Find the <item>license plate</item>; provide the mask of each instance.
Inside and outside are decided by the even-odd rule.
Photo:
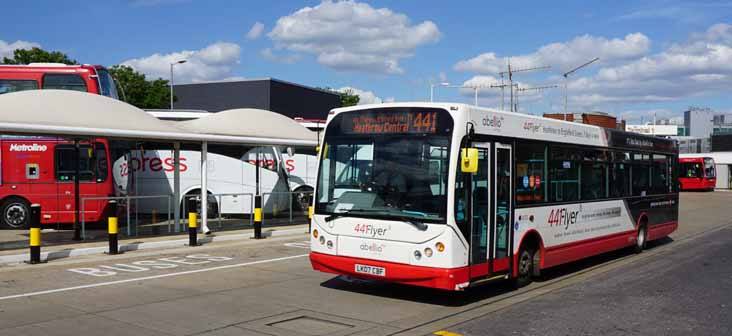
[[[357,264],[355,266],[355,272],[360,273],[384,277],[385,275],[385,269],[386,268],[373,266]]]

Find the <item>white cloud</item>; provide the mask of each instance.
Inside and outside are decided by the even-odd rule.
[[[40,44],[33,42],[18,40],[14,42],[10,43],[0,40],[0,61],[4,57],[13,57],[14,50],[19,49],[32,49],[34,46],[39,48],[42,46]]]
[[[246,35],[246,38],[250,40],[258,39],[262,34],[264,30],[265,26],[260,22],[259,22],[254,23],[254,24]]]
[[[271,48],[266,48],[260,51],[260,55],[264,58],[270,61],[287,64],[291,64],[296,62],[302,57],[298,54],[291,54],[279,55],[274,53]]]
[[[384,100],[377,96],[371,91],[362,90],[357,88],[346,86],[348,87],[342,87],[336,91],[343,92],[350,92],[351,94],[355,94],[359,96],[359,101],[358,105],[372,104],[376,104],[383,103]]]
[[[596,57],[600,58],[601,62],[609,63],[621,60],[626,60],[636,58],[647,53],[651,43],[649,38],[639,32],[626,35],[623,39],[599,37],[588,35],[578,36],[568,42],[548,44],[540,48],[534,53],[514,56],[510,57],[512,66],[523,68],[527,67],[550,66],[557,71],[566,71]],[[457,71],[470,72],[482,74],[496,74],[501,71],[505,71],[509,57],[499,57],[495,52],[487,52],[470,59],[460,61],[453,67]]]
[[[569,87],[571,99],[582,106],[590,106],[609,102],[626,103],[675,101],[684,98],[732,90],[732,25],[724,24],[717,24],[710,27],[705,33],[692,35],[692,40],[682,44],[675,44],[656,54],[648,56],[620,65],[600,69],[596,75],[574,79],[569,82]]]
[[[371,72],[386,74],[400,74],[405,71],[399,66],[399,61],[413,56],[415,49],[422,45],[436,42],[441,35],[437,27],[432,21],[425,21],[413,26],[406,15],[394,12],[387,8],[373,8],[368,4],[351,1],[325,1],[314,7],[305,7],[287,16],[279,18],[274,28],[268,35],[275,43],[275,48],[317,55],[317,61],[321,64],[339,71],[348,71]]]
[[[155,54],[145,57],[127,60],[120,63],[129,66],[152,78],[161,78],[168,79],[170,75],[170,64],[185,59],[186,63],[174,66],[175,83],[201,82],[219,80],[232,77],[232,69],[239,63],[240,53],[240,47],[236,43],[218,42],[198,50],[187,50],[165,54]]]

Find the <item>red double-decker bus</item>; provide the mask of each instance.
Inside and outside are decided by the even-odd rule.
[[[714,190],[716,183],[716,172],[714,160],[710,157],[694,157],[692,158],[679,158],[680,174],[679,176],[680,190]]]
[[[30,223],[30,204],[41,204],[41,224],[50,224],[73,223],[75,210],[75,185],[74,181],[75,171],[74,160],[76,147],[73,142],[55,138],[3,136],[0,141],[0,226],[9,229],[26,229]],[[79,192],[81,198],[89,197],[114,196],[114,188],[109,159],[109,148],[107,140],[99,139],[80,143],[79,160],[80,173]],[[100,221],[107,205],[107,201],[94,201],[85,201],[82,215],[87,222]]]
[[[115,99],[119,99],[113,78],[105,67],[98,65],[67,65],[59,63],[32,63],[28,65],[0,65],[0,94],[26,90],[43,89],[56,89],[80,91],[104,95]]]
[[[74,200],[75,144],[71,141],[58,138],[34,137],[0,136],[0,227],[11,229],[24,229],[30,225],[30,204],[36,203],[41,205],[42,212],[41,219],[42,224],[74,223],[75,204]],[[101,65],[68,65],[57,63],[33,63],[29,65],[0,65],[0,94],[37,89],[55,89],[80,91],[107,96],[115,99],[119,99],[112,75]],[[79,192],[81,198],[107,196],[114,195],[114,187],[111,172],[109,145],[108,141],[103,139],[95,139],[81,143],[79,157],[80,177]],[[86,221],[96,221],[101,219],[108,201],[85,201],[82,215]]]

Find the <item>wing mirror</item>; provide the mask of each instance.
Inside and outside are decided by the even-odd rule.
[[[478,170],[478,148],[463,148],[461,151],[461,171],[464,173],[476,173]]]

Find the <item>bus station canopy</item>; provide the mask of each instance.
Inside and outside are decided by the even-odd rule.
[[[232,109],[210,114],[202,118],[186,121],[177,122],[176,126],[187,131],[194,132],[225,136],[243,136],[241,135],[253,136],[270,139],[283,138],[308,142],[317,141],[317,134],[304,127],[297,122],[283,115],[266,110],[246,108],[248,109]]]
[[[160,141],[201,142],[260,145],[307,146],[317,146],[317,138],[314,133],[301,126],[296,122],[271,111],[256,110],[256,115],[246,115],[234,116],[231,110],[226,115],[197,123],[190,123],[182,127],[177,124],[169,123],[159,120],[140,109],[124,102],[99,95],[67,90],[30,90],[0,95],[0,134],[78,136]]]

